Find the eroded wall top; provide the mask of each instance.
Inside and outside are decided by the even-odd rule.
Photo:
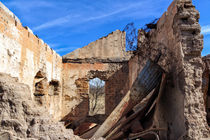
[[[129,52],[126,52],[125,47],[125,32],[119,31],[121,30],[116,30],[107,36],[93,42],[82,48],[80,48],[68,54],[63,56],[64,61],[65,60],[69,60],[73,61],[74,60],[78,62],[78,61],[86,59],[87,61],[91,59],[93,60],[91,61],[103,61],[101,62],[108,61],[118,61],[129,60],[130,56]]]
[[[55,79],[60,80],[60,74],[62,66],[62,60],[60,56],[45,43],[41,39],[34,35],[32,31],[27,27],[23,27],[19,19],[6,7],[0,2],[0,40],[0,56],[1,60],[0,61],[1,66],[0,68],[0,72],[4,72],[10,74],[11,76],[16,77],[21,81],[29,85],[32,83],[26,78],[34,77],[39,70],[43,71],[47,75],[48,81]]]

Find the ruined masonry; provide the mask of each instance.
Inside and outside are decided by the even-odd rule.
[[[23,27],[19,19],[6,7],[0,1],[0,140],[27,139],[33,140],[38,139],[54,140],[61,139],[123,139],[138,139],[149,140],[157,138],[164,140],[206,140],[210,138],[210,55],[201,58],[201,52],[203,48],[203,35],[200,34],[201,28],[199,24],[199,13],[193,5],[191,0],[174,0],[159,20],[146,30],[139,29],[138,34],[138,46],[136,51],[126,51],[126,33],[118,30],[87,45],[61,57],[42,40],[37,36],[27,27]],[[103,91],[100,97],[90,94],[94,91],[98,91],[96,86],[91,84],[92,79],[96,79],[103,81]],[[90,112],[93,108],[98,111]],[[98,97],[94,100],[89,100],[94,97]],[[95,103],[95,107],[90,107]],[[149,83],[145,82],[150,79]]]

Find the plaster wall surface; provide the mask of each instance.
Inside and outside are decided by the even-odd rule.
[[[89,79],[90,78],[88,75],[90,71],[106,71],[109,69],[109,65],[107,64],[100,63],[90,64],[86,63],[82,64],[72,63],[64,63],[63,68],[63,101],[62,116],[64,117],[70,113],[71,111],[71,119],[78,118],[82,117],[87,116],[88,112],[89,104],[88,93],[88,89],[89,83],[88,85]]]
[[[65,59],[67,58],[70,59],[92,59],[90,58],[98,59],[102,59],[107,61],[109,60],[113,61],[117,61],[128,60],[130,56],[125,50],[125,32],[119,31],[121,30],[117,30],[104,37],[103,37],[93,42],[82,48],[80,48],[62,57]]]
[[[120,94],[121,89],[124,85],[127,78],[128,78],[127,71],[125,71],[128,60],[131,58],[132,54],[131,52],[125,52],[125,32],[117,30],[104,37],[95,41],[84,47],[76,50],[64,56],[63,57],[63,92],[63,110],[62,115],[64,118],[64,120],[68,118],[68,119],[72,120],[84,118],[88,115],[89,105],[89,96],[88,94],[89,90],[88,83],[90,79],[97,77],[106,82],[105,85],[105,105],[106,115],[109,114],[118,103],[123,96],[124,92]]]
[[[52,80],[57,80],[61,82],[62,58],[46,44],[40,39],[36,36],[33,33],[28,27],[23,27],[21,23],[18,18],[1,3],[0,4],[0,61],[0,72],[7,73],[13,77],[17,77],[20,82],[26,84],[30,87],[31,93],[30,97],[34,98],[33,92],[34,90],[34,78],[37,72],[41,71],[45,74],[45,78],[47,78],[48,82]],[[49,102],[45,104],[59,104],[55,107],[61,108],[61,99],[62,95],[60,93],[58,102]],[[52,107],[50,113],[56,118],[59,118],[59,112],[56,113]]]

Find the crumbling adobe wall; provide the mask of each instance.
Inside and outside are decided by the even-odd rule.
[[[209,129],[206,122],[205,111],[203,96],[201,89],[202,85],[202,67],[203,65],[201,57],[201,53],[203,46],[203,37],[200,33],[200,26],[198,22],[199,18],[199,13],[192,4],[192,0],[174,0],[167,10],[158,21],[154,27],[148,34],[141,30],[139,32],[139,44],[138,48],[140,60],[142,65],[149,58],[153,60],[158,54],[162,54],[158,63],[168,74],[166,86],[162,95],[160,95],[160,99],[158,103],[154,118],[154,127],[167,128],[167,131],[160,132],[161,139],[165,139],[169,140],[176,139],[184,139],[197,140],[201,138],[205,138],[209,136]]]
[[[138,56],[134,56],[118,70],[111,76],[108,79],[105,86],[106,94],[105,98],[106,104],[105,111],[106,109],[106,114],[109,115],[120,102],[132,86],[133,83],[137,77],[139,72],[140,72],[140,68],[141,66],[139,62],[139,58]]]
[[[89,45],[63,56],[63,95],[63,110],[62,115],[64,120],[75,120],[83,118],[87,116],[89,111],[89,98],[88,94],[89,90],[89,86],[88,84],[89,80],[97,77],[105,81],[105,114],[108,115],[119,102],[125,92],[120,95],[120,89],[125,85],[125,81],[129,78],[128,77],[126,69],[128,61],[133,53],[125,51],[125,33],[118,30],[109,35],[89,44]],[[83,83],[82,86],[77,83]]]
[[[9,74],[13,77],[17,77],[20,82],[26,84],[30,87],[31,93],[30,97],[34,98],[33,92],[34,92],[35,81],[34,79],[36,74],[40,71],[42,72],[49,85],[50,81],[55,80],[59,81],[61,85],[62,58],[46,44],[40,39],[36,36],[33,33],[28,27],[23,27],[21,23],[18,18],[1,3],[0,4],[0,62],[0,72]],[[57,119],[58,119],[60,115],[62,94],[61,96],[61,92],[60,94],[55,96],[51,96],[45,95],[46,99],[45,105],[49,108],[49,112]]]
[[[110,61],[108,60],[115,61],[129,60],[129,56],[128,54],[125,50],[125,32],[119,31],[121,30],[117,30],[104,37],[103,37],[93,42],[82,48],[80,48],[68,54],[63,56],[64,59],[80,60],[85,59],[85,60],[92,59],[98,59],[97,61],[101,60],[105,61],[103,60]]]
[[[89,71],[93,70],[94,71],[107,71],[108,67],[108,65],[106,64],[92,64],[84,63],[86,64],[70,63],[64,63],[63,70],[63,100],[62,117],[66,116],[66,115],[72,111],[73,111],[71,117],[73,119],[75,116],[76,118],[75,119],[81,116],[83,117],[87,115],[88,115],[89,101],[88,94],[88,90],[89,86],[88,81],[89,81],[87,76]],[[80,105],[79,109],[73,110],[77,106],[80,104],[83,104],[81,105]]]
[[[125,83],[124,82],[119,80],[120,79],[114,79],[114,82],[118,81],[116,85],[112,85],[113,82],[109,79],[113,79],[112,77],[121,70],[124,64],[120,63],[114,63],[116,64],[110,63],[92,63],[94,64],[86,63],[64,63],[63,70],[63,105],[62,112],[63,120],[77,120],[83,118],[87,116],[89,111],[89,80],[90,80],[97,77],[98,78],[105,81],[105,106],[106,114],[111,112],[113,108],[118,104],[115,101],[112,105],[112,100],[116,100],[115,95],[117,93],[111,89],[119,89],[123,87]],[[115,96],[107,101],[107,96],[110,95]],[[126,77],[121,77],[122,80],[122,78],[126,79],[127,75]],[[122,99],[120,97],[118,100]],[[125,71],[124,74],[125,76]]]

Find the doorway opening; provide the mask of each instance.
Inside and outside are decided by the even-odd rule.
[[[92,116],[96,115],[97,114],[105,114],[105,81],[101,80],[101,79],[96,77],[96,78],[90,80],[89,83],[89,115]]]

